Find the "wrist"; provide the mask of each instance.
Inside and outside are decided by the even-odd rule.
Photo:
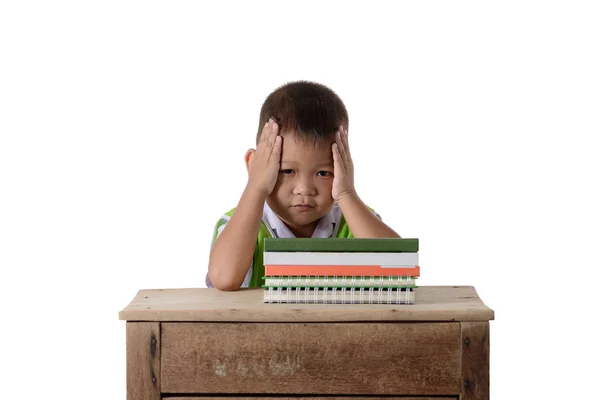
[[[269,192],[265,189],[248,183],[245,188],[244,193],[258,200],[265,201],[269,194]]]
[[[352,189],[354,190],[346,191],[340,194],[336,200],[336,201],[340,207],[344,207],[344,205],[350,203],[360,201],[360,199],[357,194],[356,190]]]

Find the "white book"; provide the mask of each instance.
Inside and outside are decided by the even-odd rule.
[[[265,278],[265,287],[338,287],[353,287],[358,288],[363,287],[367,288],[372,287],[410,287],[416,285],[416,277],[391,276],[383,277],[349,276],[303,276],[299,277],[293,276],[275,277],[269,276]]]
[[[348,265],[346,266],[378,265],[382,267],[405,268],[415,267],[418,263],[418,253],[368,253],[350,252],[346,253],[322,252],[264,252],[264,265]]]
[[[379,288],[367,288],[321,289],[299,288],[264,288],[263,303],[301,303],[324,304],[414,304],[415,300],[415,289],[409,289],[403,290]]]

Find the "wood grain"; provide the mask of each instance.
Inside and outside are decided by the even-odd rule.
[[[204,400],[208,399],[215,400],[228,400],[226,399],[247,400],[257,399],[266,400],[291,400],[295,399],[318,400],[348,400],[350,399],[355,400],[359,399],[376,400],[434,400],[458,400],[457,396],[442,397],[438,396],[434,397],[413,397],[399,396],[401,397],[389,396],[382,397],[374,396],[362,396],[358,397],[352,396],[304,396],[266,397],[262,396],[250,397],[241,397],[237,396],[233,397],[217,397],[210,395],[206,396],[198,396],[192,397],[188,396],[182,397],[170,397],[164,398],[170,400]]]
[[[470,286],[421,286],[415,290],[416,296],[415,305],[363,304],[263,304],[263,289],[245,289],[229,292],[205,288],[140,290],[128,306],[119,313],[120,320],[137,321],[174,321],[281,322],[326,322],[394,321],[488,321],[494,318],[494,312],[481,301],[474,287]]]
[[[462,350],[462,400],[489,400],[489,322],[461,322]]]
[[[160,385],[160,328],[159,323],[153,322],[128,322],[126,325],[126,344],[127,366],[126,378],[127,386],[127,400],[161,400]]]
[[[162,357],[161,386],[163,393],[192,393],[289,394],[344,395],[348,394],[391,395],[458,395],[461,390],[461,332],[459,323],[317,323],[301,324],[279,323],[162,323]]]

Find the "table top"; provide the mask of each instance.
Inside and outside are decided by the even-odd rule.
[[[140,290],[132,301],[119,314],[119,320],[172,322],[179,321],[229,322],[336,322],[387,321],[488,321],[494,319],[494,312],[484,304],[473,286],[421,286],[416,289],[416,302],[410,305],[390,304],[275,304],[263,303],[263,289],[241,289],[237,291],[221,291],[211,288],[153,289]]]

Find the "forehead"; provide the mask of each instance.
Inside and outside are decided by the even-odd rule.
[[[333,157],[331,147],[333,140],[329,141],[322,140],[315,142],[311,139],[302,139],[293,134],[282,134],[282,163],[333,163]]]

